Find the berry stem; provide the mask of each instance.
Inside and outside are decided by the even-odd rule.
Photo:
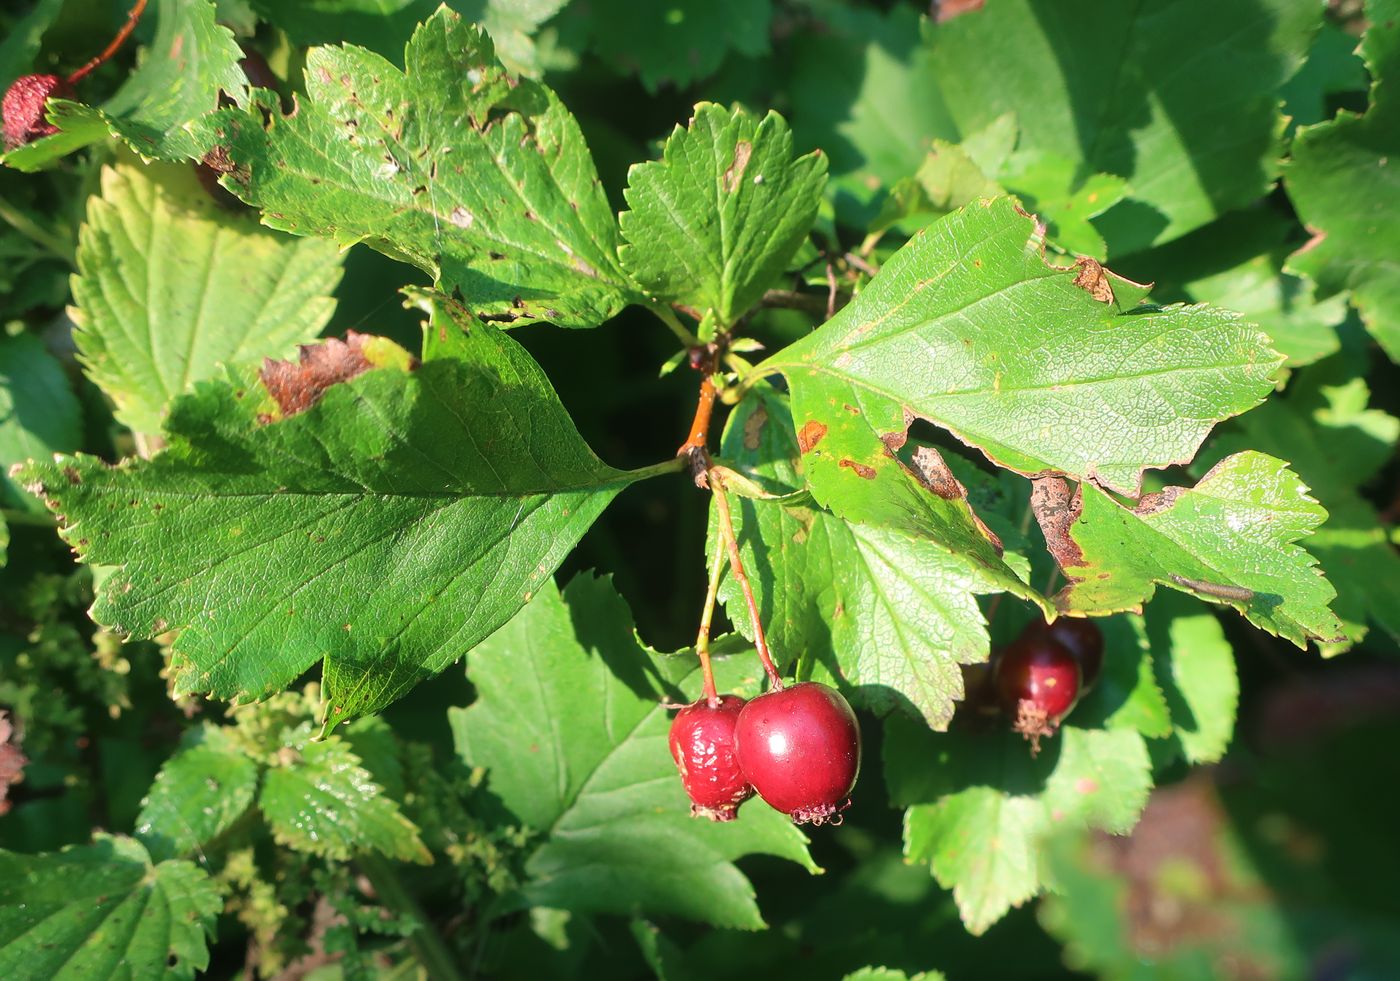
[[[706,450],[716,394],[715,388],[710,376],[707,372],[701,381],[696,411],[686,440],[677,451],[678,457],[688,457],[697,451],[702,452]]]
[[[696,651],[701,663],[705,696],[708,704],[712,708],[718,707],[721,702],[714,679],[710,655],[710,637],[713,613],[716,604],[719,582],[725,558],[725,550],[717,549],[711,568],[708,581],[707,592],[696,643]]]
[[[758,605],[752,586],[744,569],[734,528],[726,490],[721,475],[712,471],[709,475],[709,482],[718,512],[720,532],[728,551],[731,569],[743,592],[749,610],[756,650],[773,690],[781,690],[784,686],[770,653],[761,621]]]
[[[104,50],[90,61],[69,75],[65,81],[72,86],[111,57],[122,46],[132,33],[147,4],[147,0],[136,0],[128,14],[127,21]]]

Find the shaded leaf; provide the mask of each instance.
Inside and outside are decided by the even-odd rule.
[[[131,839],[98,835],[92,845],[72,847],[58,853],[28,856],[0,850],[0,975],[12,978],[39,977],[65,981],[102,977],[161,977],[190,978],[208,966],[207,939],[213,936],[215,918],[222,908],[218,885],[192,862],[168,861],[153,865],[143,846]]]
[[[677,127],[665,144],[662,160],[632,167],[625,193],[630,209],[619,217],[626,243],[620,251],[623,266],[647,292],[666,303],[682,303],[717,316],[722,326],[732,325],[776,280],[805,239],[815,219],[825,180],[825,158],[816,152],[793,160],[791,135],[784,120],[772,111],[758,121],[740,109],[732,112],[711,103],[701,103],[686,128]]]
[[[191,856],[229,827],[247,810],[257,792],[258,766],[217,727],[207,725],[193,731],[183,747],[165,763],[142,804],[134,831],[156,860]]]
[[[824,326],[768,359],[762,367],[788,376],[798,430],[812,421],[824,426],[861,426],[862,465],[883,455],[884,440],[904,434],[910,413],[943,426],[1002,466],[1028,474],[1056,471],[1091,479],[1124,493],[1136,493],[1143,469],[1189,460],[1215,422],[1250,408],[1267,395],[1278,359],[1255,329],[1231,313],[1204,307],[1167,308],[1126,315],[1077,284],[1093,266],[1060,269],[1044,263],[1033,240],[1034,222],[1006,198],[965,208],[930,226],[887,262],[873,282]],[[812,470],[813,492],[829,507],[846,491],[823,490]],[[848,488],[858,487],[860,471],[847,467],[839,476]]]
[[[26,465],[24,474],[63,516],[64,534],[88,562],[120,566],[103,584],[92,615],[119,632],[144,637],[183,627],[174,649],[187,667],[177,680],[180,691],[208,691],[217,697],[258,696],[277,691],[324,658],[325,692],[333,719],[372,712],[464,655],[526,602],[616,493],[637,477],[604,466],[583,442],[541,370],[515,342],[485,323],[466,328],[440,310],[428,330],[459,337],[455,355],[406,372],[401,366],[375,369],[329,389],[311,409],[275,422],[276,406],[253,378],[204,385],[176,403],[169,421],[170,448],[152,460],[113,468],[89,456]]]
[[[213,377],[218,366],[289,355],[295,344],[314,339],[335,309],[331,294],[340,278],[342,256],[332,242],[292,239],[260,227],[254,217],[222,208],[202,189],[188,165],[137,166],[123,163],[102,169],[102,192],[90,198],[78,252],[78,274],[73,281],[77,344],[88,375],[118,405],[117,418],[136,432],[157,433],[168,403],[200,381]]]
[[[1288,267],[1313,278],[1324,295],[1347,289],[1365,324],[1393,361],[1400,361],[1400,275],[1390,258],[1400,247],[1400,221],[1389,163],[1400,156],[1400,104],[1391,76],[1400,71],[1400,0],[1370,0],[1365,8],[1370,22],[1361,49],[1373,79],[1370,109],[1362,116],[1343,111],[1335,120],[1300,129],[1294,141],[1284,184],[1301,220],[1316,234],[1313,240],[1290,258]]]
[[[39,504],[12,482],[9,468],[27,459],[48,457],[55,452],[66,452],[76,449],[82,437],[81,408],[58,361],[47,351],[42,341],[31,333],[0,335],[0,501],[3,505],[32,511],[40,509]]]
[[[1157,596],[1143,614],[1157,678],[1170,707],[1172,752],[1193,764],[1218,762],[1224,755],[1233,737],[1239,697],[1239,685],[1233,650],[1217,618],[1198,602],[1171,591]]]
[[[574,911],[634,915],[673,914],[722,926],[756,929],[763,925],[750,883],[732,863],[741,856],[758,852],[788,859],[815,871],[804,846],[805,839],[787,818],[755,799],[744,804],[735,822],[719,823],[689,817],[689,807],[667,747],[669,720],[662,702],[691,700],[701,693],[697,662],[688,654],[653,659],[638,645],[628,607],[607,579],[576,578],[562,594],[546,585],[533,602],[474,652],[470,674],[479,698],[470,708],[450,711],[457,749],[468,765],[488,767],[488,787],[521,822],[541,834],[540,843],[528,860],[521,904]],[[717,662],[717,682],[724,691],[757,692],[758,662],[751,652]]]
[[[307,97],[293,114],[264,125],[260,115],[228,111],[217,126],[235,166],[223,182],[243,199],[263,209],[268,225],[301,235],[324,235],[345,247],[359,241],[432,273],[445,292],[459,291],[477,314],[507,321],[546,319],[562,326],[591,327],[609,319],[637,294],[617,261],[618,228],[578,125],[550,90],[537,83],[510,77],[496,59],[488,36],[442,8],[416,31],[406,50],[406,72],[359,46],[319,47],[307,54]]]

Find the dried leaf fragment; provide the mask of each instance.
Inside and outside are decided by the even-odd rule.
[[[394,367],[407,371],[417,367],[417,359],[387,338],[352,331],[347,332],[346,340],[332,338],[313,344],[300,346],[297,363],[266,358],[259,377],[269,393],[278,404],[284,417],[301,413],[314,406],[332,385],[350,380],[373,368]]]

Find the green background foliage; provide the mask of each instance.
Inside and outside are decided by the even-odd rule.
[[[1396,862],[1382,797],[1399,703],[1400,291],[1393,267],[1398,0],[847,2],[840,0],[635,4],[611,0],[152,0],[129,43],[46,110],[58,132],[0,155],[0,974],[5,977],[630,978],[1287,977],[1400,973]],[[800,828],[756,798],[729,824],[692,818],[666,742],[671,711],[702,694],[696,634],[708,585],[716,598],[712,648],[720,691],[760,693],[759,626],[785,676],[833,685],[857,708],[866,749],[842,827]],[[1108,651],[1100,677],[1037,751],[1012,729],[991,684],[1003,649],[1044,616],[1092,616]],[[0,17],[0,81],[82,66],[127,19],[120,0],[48,0]],[[756,621],[711,491],[726,488]],[[717,394],[710,431],[688,429],[702,377]]]

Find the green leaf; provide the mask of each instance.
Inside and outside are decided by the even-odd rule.
[[[488,785],[517,819],[543,836],[529,860],[521,903],[574,911],[634,915],[673,914],[721,926],[757,929],[763,925],[750,884],[732,863],[744,854],[761,853],[786,858],[816,871],[806,853],[803,836],[786,818],[755,799],[742,806],[737,822],[719,824],[689,817],[689,807],[667,747],[669,722],[663,702],[698,698],[701,679],[692,655],[651,659],[636,638],[629,609],[607,579],[576,578],[561,595],[549,585],[513,620],[473,654],[470,675],[479,695],[475,705],[449,713],[458,749],[467,765],[488,767]],[[721,689],[757,692],[757,660],[749,651],[743,657],[718,660],[715,673]]]
[[[1008,589],[1029,598],[1031,591],[1001,560],[978,529],[966,502],[939,527],[925,515],[948,503],[900,472],[888,475],[898,492],[908,497],[892,499],[916,518],[899,524],[849,521],[799,498],[776,502],[734,497],[735,523],[745,567],[757,596],[768,642],[781,664],[797,663],[799,676],[819,675],[833,681],[859,703],[881,713],[898,706],[921,715],[932,728],[945,729],[964,690],[959,665],[988,660],[989,637],[974,595]],[[786,399],[766,386],[758,386],[728,420],[722,448],[724,457],[781,492],[800,488],[799,447]],[[725,575],[720,594],[732,620],[748,635],[752,628],[742,591],[732,576]],[[722,546],[716,522],[712,518],[708,546],[711,557]],[[895,508],[871,507],[875,518],[891,517]]]
[[[1040,854],[1044,837],[1057,829],[1088,827],[1124,834],[1134,826],[1151,788],[1150,765],[1143,737],[1131,729],[1081,729],[1073,718],[1033,757],[1024,738],[1004,730],[994,732],[958,731],[938,736],[896,717],[887,722],[884,763],[892,804],[907,807],[904,831],[906,859],[927,865],[940,884],[952,890],[966,928],[980,935],[1010,909],[1037,895],[1045,887]]]
[[[1294,126],[1306,126],[1329,119],[1328,101],[1338,95],[1364,91],[1367,87],[1366,65],[1356,52],[1357,38],[1338,23],[1327,18],[1316,36],[1304,65],[1280,91],[1285,100],[1284,111]]]
[[[1193,764],[1216,763],[1224,756],[1233,736],[1239,698],[1239,684],[1232,648],[1217,618],[1197,601],[1169,591],[1156,597],[1143,613],[1157,677],[1170,707],[1172,752]]]
[[[677,127],[665,144],[662,160],[633,166],[625,193],[630,209],[619,217],[625,242],[620,253],[623,266],[649,294],[666,303],[684,303],[704,313],[712,313],[727,327],[756,303],[784,270],[815,221],[825,179],[825,158],[817,152],[793,160],[792,138],[785,121],[772,111],[758,121],[741,109],[732,112],[712,103],[701,103],[686,128]]]
[[[445,292],[459,291],[477,315],[507,321],[546,319],[562,326],[592,327],[608,319],[637,295],[617,261],[618,228],[578,125],[551,91],[538,83],[511,78],[496,60],[489,37],[444,8],[416,31],[406,51],[407,72],[356,46],[314,48],[306,58],[307,95],[295,114],[264,124],[260,115],[228,111],[219,117],[218,131],[236,166],[224,183],[245,200],[263,209],[266,224],[298,234],[328,236],[344,247],[359,241],[432,273]]]
[[[1127,615],[1095,620],[1104,637],[1105,655],[1098,682],[1081,700],[1074,710],[1073,722],[1082,728],[1096,726],[1108,729],[1130,728],[1151,739],[1165,739],[1174,732],[1174,717],[1154,672],[1157,665],[1157,656],[1141,617]]]
[[[1189,461],[1215,422],[1244,411],[1265,398],[1279,359],[1256,330],[1232,313],[1203,307],[1168,308],[1125,315],[1075,283],[1098,267],[1056,268],[1042,260],[1033,238],[1034,223],[1007,198],[968,207],[932,225],[893,256],[864,290],[831,321],[763,363],[762,369],[788,375],[798,429],[808,425],[859,427],[862,457],[851,455],[854,445],[824,465],[850,488],[858,488],[862,467],[883,456],[885,441],[902,436],[912,415],[926,418],[980,449],[995,463],[1026,474],[1056,471],[1096,481],[1122,493],[1136,493],[1144,469]],[[831,507],[838,492],[820,488],[812,472],[814,494]]]
[[[339,342],[310,349],[311,369],[365,370],[357,379],[330,386],[310,409],[270,423],[281,412],[253,378],[204,385],[176,403],[169,420],[170,447],[154,459],[114,468],[86,456],[25,466],[22,479],[38,485],[63,518],[64,534],[89,563],[120,566],[100,588],[93,616],[118,632],[144,638],[183,627],[173,649],[188,666],[177,681],[180,691],[255,698],[281,689],[324,657],[323,677],[333,720],[372,712],[458,659],[508,619],[548,577],[614,495],[639,476],[610,469],[583,442],[543,373],[519,345],[486,323],[465,328],[440,311],[428,327],[432,334],[459,336],[454,357],[427,362],[413,372],[391,367],[374,370],[354,346]],[[319,386],[305,379],[286,395],[315,398]]]
[[[1241,418],[1211,445],[1211,459],[1254,446],[1265,452],[1289,454],[1293,466],[1328,514],[1328,520],[1309,538],[1309,548],[1338,591],[1333,606],[1344,627],[1348,646],[1365,638],[1371,621],[1400,642],[1400,559],[1378,512],[1358,490],[1390,459],[1400,438],[1400,420],[1370,406],[1370,392],[1362,377],[1351,377],[1338,358],[1298,373],[1284,398],[1272,399],[1258,411]],[[1331,653],[1344,645],[1328,645]]]
[[[1321,18],[1321,5],[1278,0],[1221,5],[1208,0],[1185,0],[1164,4],[1114,4],[1090,7],[1048,0],[1004,0],[938,25],[931,35],[931,63],[944,104],[962,132],[973,132],[1007,112],[1014,112],[1022,128],[1021,150],[1044,152],[1080,164],[1085,172],[1115,174],[1129,181],[1131,198],[1095,222],[1116,256],[1174,238],[1266,193],[1277,174],[1283,128],[1277,91],[1302,63]]]
[[[10,467],[27,459],[51,457],[51,453],[76,449],[82,437],[81,408],[58,361],[47,351],[42,341],[32,334],[22,333],[7,336],[0,332],[0,501],[4,506],[34,511],[41,510],[40,504],[11,482]]]
[[[267,769],[258,803],[276,841],[295,850],[343,861],[362,851],[374,851],[401,861],[431,864],[434,859],[420,840],[418,830],[361,764],[345,740],[335,736],[316,742],[308,741],[309,725],[289,731],[289,739],[277,765]]]
[[[190,861],[167,861],[153,865],[143,846],[131,839],[98,835],[91,845],[68,848],[59,853],[29,856],[0,850],[0,976],[77,981],[90,978],[192,978],[210,962],[205,938],[213,935],[216,917],[222,908],[218,885]]]
[[[229,30],[216,23],[216,8],[212,0],[156,0],[152,7],[158,18],[155,35],[136,69],[118,91],[99,108],[61,99],[50,101],[49,118],[61,132],[17,148],[3,155],[3,163],[24,171],[34,171],[56,159],[110,135],[118,137],[143,158],[175,161],[201,157],[208,148],[208,137],[192,123],[216,108],[221,90],[242,100],[249,84],[237,62],[244,56]]]
[[[1400,247],[1400,206],[1396,202],[1390,165],[1400,154],[1400,105],[1391,76],[1400,72],[1400,0],[1370,0],[1366,7],[1369,24],[1361,48],[1372,77],[1371,104],[1365,115],[1343,112],[1334,120],[1300,129],[1292,147],[1292,157],[1285,174],[1286,189],[1302,221],[1315,232],[1313,240],[1289,259],[1289,268],[1312,277],[1324,295],[1346,289],[1367,327],[1393,361],[1400,361],[1400,274],[1390,259]]]
[[[58,16],[64,0],[35,0],[28,13],[9,23],[7,33],[0,45],[0,86],[7,90],[12,82],[19,76],[29,71],[41,47],[43,35]]]
[[[681,89],[716,72],[730,49],[749,56],[761,56],[769,52],[769,26],[772,15],[771,0],[669,0],[665,3],[635,3],[630,0],[592,0],[587,5],[579,4],[579,15],[589,28],[591,48],[608,64],[638,74],[648,90],[654,91],[667,82]]]
[[[291,355],[296,344],[314,340],[335,309],[331,295],[341,275],[341,256],[333,242],[294,239],[261,228],[254,217],[222,208],[202,189],[188,164],[139,166],[123,163],[102,169],[101,194],[89,198],[88,219],[81,232],[73,294],[77,304],[75,340],[88,375],[118,405],[117,418],[137,433],[158,433],[164,411],[174,398],[214,375],[218,365]]]
[[[1223,460],[1192,488],[1174,487],[1145,497],[1131,510],[1087,483],[1072,495],[1061,480],[1046,478],[1036,504],[1037,519],[1070,584],[1055,598],[1059,608],[1098,615],[1138,607],[1153,596],[1159,584],[1233,606],[1258,627],[1305,648],[1309,638],[1328,643],[1340,640],[1342,625],[1328,607],[1336,592],[1316,568],[1316,560],[1294,542],[1321,524],[1327,515],[1283,461],[1248,450]]]
[[[136,834],[156,860],[190,856],[231,826],[251,805],[258,786],[258,766],[217,727],[206,725],[192,731],[184,746],[165,763],[142,804],[136,823]]]
[[[1107,246],[1101,234],[1091,222],[1129,195],[1128,183],[1122,177],[1104,173],[1080,173],[1084,165],[1069,158],[1045,151],[1023,150],[1010,156],[997,174],[998,181],[1022,199],[1024,205],[1047,223],[1047,237],[1070,252],[1102,260],[1107,256]]]
[[[901,970],[897,970],[883,967],[868,967],[849,973],[843,977],[842,981],[943,981],[944,976],[941,972],[933,971],[925,971],[910,975]]]

